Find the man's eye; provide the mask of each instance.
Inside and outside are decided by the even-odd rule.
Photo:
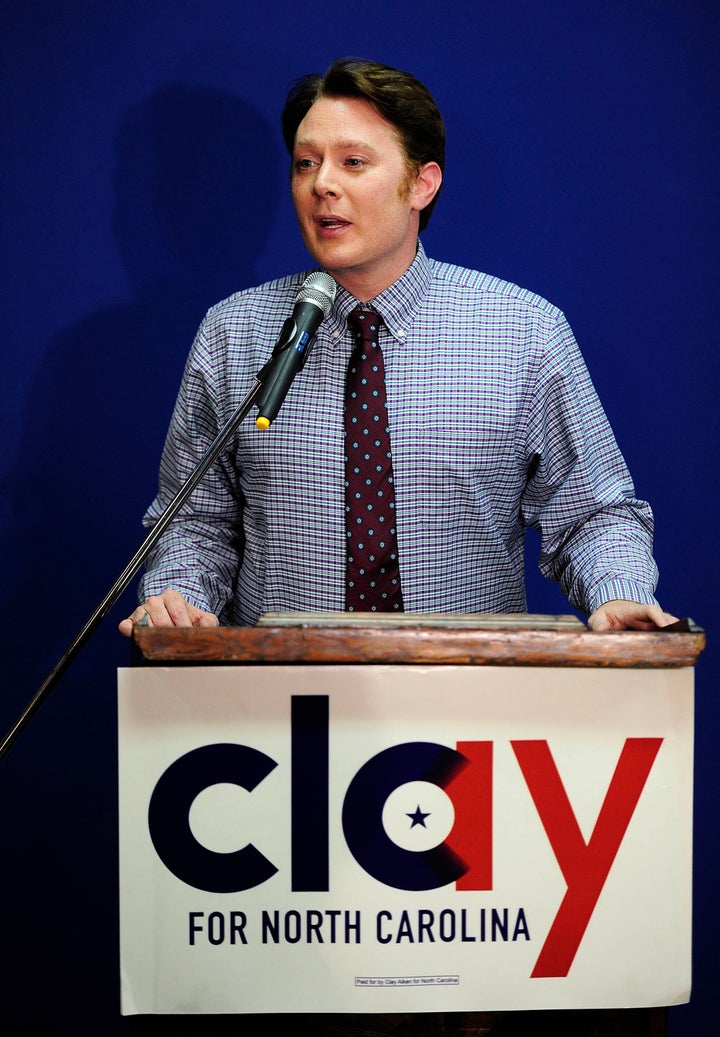
[[[311,168],[313,163],[311,159],[306,158],[296,160],[295,165],[296,170],[300,171]]]
[[[346,164],[353,168],[361,167],[364,163],[363,159],[355,157],[351,157],[346,160]]]

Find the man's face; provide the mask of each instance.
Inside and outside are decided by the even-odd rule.
[[[416,250],[420,210],[427,204],[424,190],[418,187],[419,178],[410,171],[395,128],[366,101],[348,98],[322,98],[314,103],[298,127],[293,155],[292,197],[305,245],[315,260],[356,297],[366,302],[400,277],[412,263]]]

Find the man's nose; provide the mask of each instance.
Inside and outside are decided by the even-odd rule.
[[[324,162],[318,167],[313,186],[314,192],[321,197],[328,195],[335,195],[339,193],[339,188],[337,183],[337,179],[334,174],[330,163]]]

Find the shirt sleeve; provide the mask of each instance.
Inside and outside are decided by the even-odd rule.
[[[539,357],[538,368],[520,425],[526,430],[523,446],[529,475],[521,505],[523,519],[541,533],[540,571],[549,579],[557,581],[573,606],[588,615],[606,601],[621,598],[648,604],[654,603],[658,572],[652,555],[653,515],[647,502],[637,499],[631,478],[569,326],[561,314],[556,317],[546,347]]]
[[[242,506],[236,469],[229,452],[217,459],[149,555],[138,590],[141,601],[170,587],[177,589],[196,607],[222,617],[232,602],[242,550]],[[187,361],[161,458],[158,493],[143,519],[145,526],[151,528],[204,457],[223,425],[219,400],[220,386],[218,349],[206,338],[204,323],[199,330]]]

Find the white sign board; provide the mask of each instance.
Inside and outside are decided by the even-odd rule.
[[[122,1014],[497,1011],[513,1009],[638,1007],[685,1002],[690,992],[693,679],[692,669],[283,665],[122,669],[119,675]]]

